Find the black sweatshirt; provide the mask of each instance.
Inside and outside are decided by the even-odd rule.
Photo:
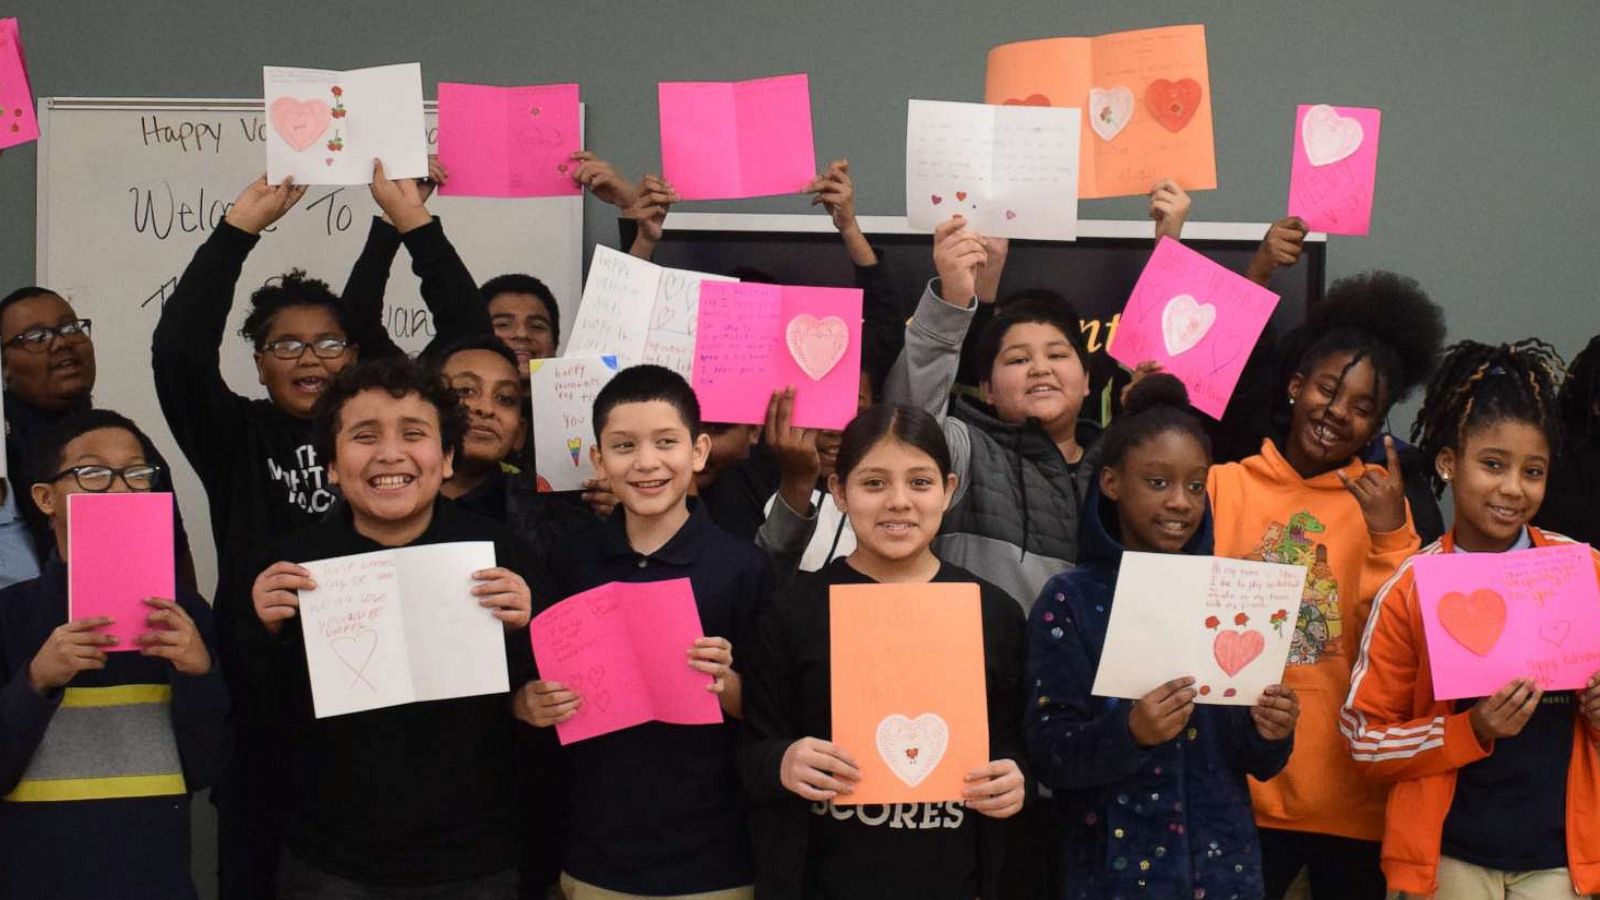
[[[437,350],[467,335],[493,335],[492,322],[473,277],[444,238],[438,221],[403,235],[380,217],[374,217],[363,249],[351,271],[341,296],[349,315],[350,339],[360,346],[363,360],[406,355],[389,335],[383,321],[384,297],[394,258],[403,243],[412,257],[414,271],[422,281],[422,296],[432,316],[434,336],[420,355],[429,359]],[[437,232],[439,240],[435,242],[431,232]]]
[[[211,613],[203,598],[180,586],[175,599],[194,621],[213,656],[213,671],[201,676],[182,676],[165,660],[132,652],[111,652],[105,669],[80,672],[63,688],[39,695],[28,682],[28,667],[54,629],[67,621],[67,568],[57,559],[46,566],[40,578],[0,591],[0,753],[0,794],[27,784],[31,766],[34,779],[87,778],[88,796],[116,793],[94,782],[126,774],[163,772],[173,761],[161,748],[175,743],[185,792],[151,796],[0,802],[0,899],[102,900],[109,897],[137,897],[143,900],[190,900],[196,896],[190,873],[190,794],[212,784],[222,767],[228,744],[228,694],[216,664]],[[170,687],[166,709],[149,701],[117,696],[119,688]],[[77,741],[88,733],[99,741]]]
[[[830,592],[832,585],[876,583],[840,558],[815,573],[803,573],[777,597],[758,622],[755,639],[745,654],[744,690],[745,736],[738,754],[742,779],[755,804],[751,827],[757,862],[756,892],[763,898],[814,898],[877,900],[884,897],[948,898],[954,900],[998,897],[996,881],[1002,861],[1002,822],[968,810],[960,803],[841,806],[806,801],[784,788],[780,778],[783,753],[800,737],[832,738]],[[1026,648],[1025,623],[1018,605],[1003,591],[958,567],[942,564],[933,583],[975,583],[980,586],[991,759],[1011,759],[1026,771],[1022,734]]]
[[[263,684],[274,723],[273,746],[283,751],[276,774],[284,802],[284,842],[290,853],[319,870],[368,885],[417,886],[469,880],[508,869],[516,865],[518,814],[513,802],[513,721],[507,693],[416,703],[320,719],[315,718],[300,618],[290,619],[275,638],[253,616],[244,641],[252,676]],[[526,577],[535,596],[549,593],[548,576],[526,564],[522,546],[500,525],[447,502],[437,502],[429,528],[407,547],[461,541],[493,541],[497,563]],[[388,549],[354,531],[348,511],[280,539],[260,559],[258,571],[279,560],[301,562]],[[526,627],[505,634],[509,681],[513,692],[532,677],[531,649]]]

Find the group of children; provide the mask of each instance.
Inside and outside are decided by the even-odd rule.
[[[66,497],[74,492],[170,490],[169,467],[133,421],[94,407],[91,325],[54,291],[24,287],[0,301],[10,471],[0,521],[0,825],[0,898],[193,898],[187,796],[210,785],[219,810],[220,895],[240,898],[964,898],[1279,898],[1305,870],[1312,897],[1569,897],[1600,893],[1600,677],[1580,692],[1547,692],[1525,677],[1481,701],[1435,701],[1411,560],[1419,554],[1504,551],[1571,540],[1537,526],[1548,484],[1566,485],[1548,513],[1580,539],[1600,530],[1594,517],[1598,351],[1592,343],[1568,371],[1545,343],[1443,345],[1444,315],[1413,280],[1380,271],[1336,282],[1294,333],[1263,336],[1246,371],[1251,383],[1218,422],[1196,415],[1177,379],[1142,365],[1106,430],[1082,418],[1090,360],[1077,313],[1046,285],[1000,293],[1007,244],[950,219],[933,234],[933,278],[916,304],[892,295],[879,258],[856,224],[849,164],[839,160],[809,186],[838,229],[865,293],[860,414],[840,433],[795,427],[793,387],[773,394],[764,427],[702,421],[694,392],[679,374],[647,364],[618,372],[594,402],[596,480],[580,495],[538,493],[530,465],[526,362],[560,352],[560,301],[534,276],[508,273],[478,285],[425,205],[436,182],[373,177],[380,210],[342,294],[296,270],[253,290],[241,337],[252,345],[265,400],[235,394],[218,366],[242,265],[264,232],[300,199],[302,188],[258,180],[243,192],[185,270],[153,334],[152,365],[162,414],[206,490],[220,571],[212,605],[198,597],[180,518],[178,596],[154,599],[136,652],[118,653],[102,619],[68,620]],[[833,743],[829,607],[832,585],[978,583],[991,761],[967,773],[961,802],[852,805],[864,748]],[[503,623],[511,692],[315,718],[297,606],[313,559],[448,541],[492,541],[497,566],[474,573],[473,597]],[[1246,708],[1199,704],[1194,678],[1178,677],[1135,702],[1092,694],[1124,551],[1214,555],[1304,566],[1305,592],[1283,679]],[[722,725],[651,723],[560,747],[553,729],[603,698],[539,675],[526,630],[534,612],[601,583],[689,579],[705,636],[683,649],[685,665],[710,677]],[[573,178],[640,224],[632,253],[650,255],[676,193],[654,175],[635,185],[586,152]],[[404,357],[380,324],[387,274],[400,245],[407,247],[438,335],[417,361]],[[1261,284],[1297,260],[1306,228],[1291,218],[1272,225],[1247,274]],[[1190,200],[1166,181],[1150,194],[1156,236],[1180,237]],[[1393,405],[1426,384],[1410,445],[1384,432]],[[1434,498],[1450,490],[1455,518],[1446,530]]]

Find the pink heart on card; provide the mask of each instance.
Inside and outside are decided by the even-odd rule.
[[[1214,657],[1219,666],[1230,678],[1234,676],[1262,653],[1265,646],[1264,635],[1258,631],[1229,631],[1223,630],[1215,637],[1213,648]]]
[[[296,151],[304,151],[316,142],[326,131],[331,121],[331,110],[327,103],[319,99],[303,100],[285,96],[277,98],[270,106],[269,115],[274,130]]]
[[[791,355],[802,370],[814,381],[820,381],[840,362],[849,346],[849,330],[845,321],[836,315],[819,319],[807,314],[800,314],[791,319],[786,328],[786,342]]]
[[[1180,294],[1170,299],[1163,309],[1161,319],[1164,346],[1169,357],[1175,357],[1197,345],[1210,330],[1217,317],[1217,308],[1212,304],[1198,302],[1191,294]]]
[[[943,197],[939,195],[935,194],[930,198],[933,205],[940,205],[943,201]]]
[[[1307,158],[1313,166],[1324,166],[1346,159],[1358,150],[1365,138],[1361,123],[1356,118],[1341,116],[1333,107],[1326,105],[1317,105],[1308,110],[1302,122],[1302,140]]]

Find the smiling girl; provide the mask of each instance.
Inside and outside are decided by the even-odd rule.
[[[999,898],[999,822],[1022,809],[1026,782],[1019,766],[1022,701],[1023,620],[1015,603],[997,588],[940,559],[930,547],[957,485],[943,433],[935,418],[915,408],[881,405],[862,413],[844,431],[829,488],[834,502],[848,517],[858,540],[855,551],[814,573],[802,573],[759,621],[745,685],[746,740],[740,758],[742,778],[756,805],[751,826],[756,848],[759,897],[906,898]],[[980,588],[991,763],[967,774],[966,802],[883,805],[834,805],[835,798],[847,799],[860,775],[855,759],[874,750],[831,743],[830,589],[835,584],[978,582]]]
[[[1408,561],[1375,600],[1341,723],[1355,762],[1374,779],[1392,783],[1382,865],[1390,888],[1407,896],[1432,895],[1449,900],[1570,898],[1600,892],[1600,672],[1580,691],[1545,692],[1530,678],[1515,678],[1487,699],[1436,701],[1414,571]],[[1497,347],[1469,341],[1451,347],[1419,413],[1413,436],[1433,464],[1433,486],[1451,491],[1456,514],[1451,530],[1421,554],[1486,553],[1572,543],[1567,537],[1528,526],[1544,499],[1554,448],[1561,446],[1555,393],[1561,363],[1550,346],[1529,340]]]

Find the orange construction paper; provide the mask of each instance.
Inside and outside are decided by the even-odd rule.
[[[972,583],[833,585],[830,596],[832,705],[832,740],[855,759],[863,776],[854,793],[834,799],[835,805],[961,801],[967,774],[990,762],[980,589]]]
[[[987,58],[986,103],[1082,108],[1079,197],[1098,198],[1147,194],[1159,180],[1171,178],[1187,191],[1217,187],[1209,74],[1203,25],[1184,25],[1115,33],[1096,37],[1061,37],[1010,43],[992,49]]]

